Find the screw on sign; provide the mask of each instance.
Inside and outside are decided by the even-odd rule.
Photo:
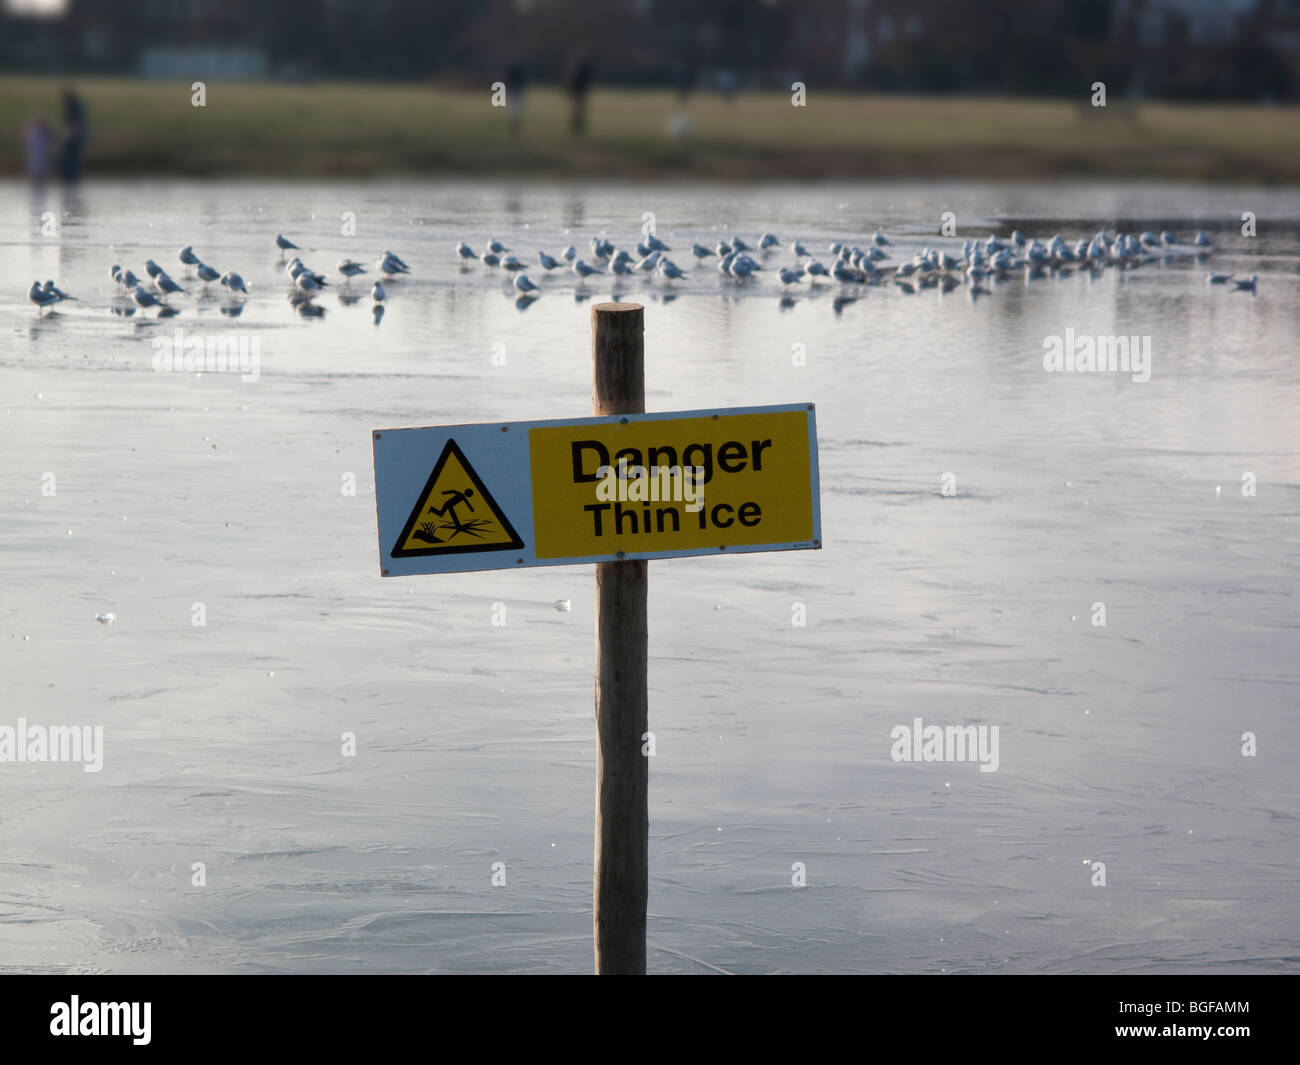
[[[644,409],[644,310],[640,305],[615,303],[593,306],[593,418],[387,429],[372,433],[381,574],[387,577],[594,562],[597,594],[595,697],[597,736],[593,922],[597,973],[644,973],[648,858],[648,759],[641,754],[647,723],[647,560],[715,554],[820,548],[821,538],[815,414],[811,404],[645,414]]]

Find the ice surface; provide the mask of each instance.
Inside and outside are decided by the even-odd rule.
[[[818,405],[825,549],[651,565],[651,968],[656,971],[1182,972],[1300,969],[1297,592],[1300,522],[1297,193],[1155,186],[602,187],[100,183],[71,197],[0,186],[0,703],[6,723],[103,725],[105,766],[0,763],[0,960],[17,971],[589,971],[593,769],[591,568],[379,579],[369,435],[375,427],[590,414],[589,305],[609,295],[609,280],[552,279],[522,314],[498,275],[458,270],[454,243],[499,237],[524,259],[602,234],[631,244],[648,210],[683,268],[691,241],[771,230],[814,246],[889,231],[896,261],[936,238],[941,211],[956,211],[960,236],[1025,233],[1211,229],[1214,270],[1261,274],[1258,297],[1210,288],[1190,255],[1120,273],[998,284],[987,299],[880,288],[836,309],[838,286],[783,306],[772,278],[738,295],[707,268],[670,299],[638,278],[622,295],[646,303],[648,408],[658,410],[812,401]],[[115,316],[108,266],[156,259],[181,280],[175,250],[190,242],[206,263],[242,274],[253,293],[237,318],[222,313],[225,292],[177,298],[177,317]],[[366,283],[350,306],[329,293],[312,321],[293,311],[272,239],[280,231],[337,287],[336,260],[396,251],[414,273],[389,285],[388,314],[375,326]],[[915,719],[1001,726],[1001,768],[892,762],[890,729]],[[1152,336],[1153,376],[1045,374],[1042,340],[1065,331]],[[177,329],[258,339],[260,377],[153,372],[154,338]],[[39,319],[25,292],[36,276],[80,297]],[[1259,237],[1239,236],[1242,209],[1259,213]],[[1107,863],[1107,887],[1092,887],[1090,861]],[[41,212],[57,214],[57,237],[40,235]],[[1241,756],[1244,731],[1257,733],[1258,756]],[[808,887],[792,887],[792,863],[806,863]],[[357,236],[340,236],[343,212],[355,212]]]

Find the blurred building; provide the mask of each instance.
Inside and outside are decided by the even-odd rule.
[[[574,54],[590,51],[601,83],[709,88],[775,88],[799,79],[811,86],[858,87],[884,91],[1078,95],[1100,79],[1116,94],[1292,100],[1300,97],[1300,0],[891,0],[272,0],[0,0],[0,69],[57,72],[99,72],[182,78],[428,78],[478,85],[517,63],[531,82],[559,82]]]
[[[1129,88],[1136,94],[1204,98],[1241,96],[1254,98],[1295,99],[1300,78],[1300,3],[1293,0],[1115,0],[1112,21],[1114,46],[1130,58]]]

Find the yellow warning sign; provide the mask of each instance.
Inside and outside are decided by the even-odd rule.
[[[483,484],[454,440],[449,438],[391,553],[394,558],[522,548],[522,542],[503,511]]]
[[[534,548],[537,559],[610,555],[616,552],[700,551],[763,545],[818,546],[808,409],[784,410],[696,417],[536,427],[529,430]]]

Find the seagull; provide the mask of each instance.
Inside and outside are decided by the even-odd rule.
[[[584,279],[590,275],[603,272],[589,265],[580,259],[575,259],[572,268],[574,272]]]
[[[1254,293],[1257,291],[1257,275],[1253,275],[1248,279],[1233,279],[1237,290],[1242,291],[1248,291]]]
[[[663,258],[659,263],[659,269],[663,276],[670,280],[686,280],[688,275],[681,271],[679,267],[669,259]]]
[[[733,236],[730,243],[733,250],[741,252],[751,251],[753,249],[739,237]]]
[[[183,288],[163,272],[154,282],[155,288],[162,294],[164,298],[168,295],[183,292]]]
[[[754,261],[742,254],[734,257],[731,262],[729,268],[730,275],[740,281],[747,279],[759,267]]]
[[[159,298],[148,292],[142,286],[138,285],[132,290],[132,298],[136,305],[142,309],[146,309],[151,307],[160,306],[161,302]]]
[[[43,292],[54,296],[58,302],[70,299],[77,299],[70,296],[61,290],[54,284],[53,280],[46,280],[43,286]]]
[[[831,272],[832,276],[837,280],[843,283],[861,283],[861,279],[853,269],[842,260],[837,259],[833,265]]]
[[[1194,240],[1194,244],[1198,247],[1212,247],[1212,241],[1203,230],[1198,232]]]
[[[156,280],[159,275],[165,272],[154,260],[150,259],[145,261],[145,269],[148,276],[152,279]]]
[[[218,280],[221,276],[220,272],[204,263],[200,262],[197,268],[197,276],[203,281],[205,285],[210,282]]]
[[[299,246],[280,234],[276,234],[275,243],[282,252],[286,250],[300,250]]]
[[[829,273],[823,264],[816,260],[811,260],[806,268],[806,273],[813,277],[822,277],[829,276]]]
[[[792,245],[792,249],[795,255],[800,258],[808,258],[810,255],[805,246],[799,241],[795,240]]]
[[[780,242],[776,236],[770,232],[766,232],[761,235],[759,243],[759,247],[761,251],[765,251],[771,248],[780,246]]]
[[[220,276],[219,282],[233,293],[237,292],[247,294],[248,292],[244,281],[240,275],[232,272],[227,272]]]
[[[29,300],[38,306],[38,316],[46,308],[60,301],[53,293],[44,290],[39,281],[34,281],[28,293]]]
[[[499,265],[501,261],[498,255],[489,251],[485,251],[480,257],[484,265],[490,267],[495,267]]]
[[[486,247],[489,252],[499,255],[509,250],[511,250],[493,237],[487,244]]]
[[[692,245],[692,252],[698,260],[702,260],[715,254],[713,250],[708,248],[697,242]]]
[[[122,269],[120,264],[113,264],[110,269],[110,278],[120,287],[122,283],[121,278]]]
[[[309,300],[321,291],[321,286],[312,275],[308,271],[304,270],[298,274],[294,280],[295,287],[300,294]]]
[[[654,250],[648,254],[636,264],[635,269],[646,272],[652,271],[656,268],[663,257],[661,252]]]
[[[191,267],[196,266],[199,262],[192,249],[192,245],[185,245],[178,253],[178,259],[182,264],[186,266],[186,274],[188,275]]]
[[[787,287],[800,281],[803,275],[803,270],[793,270],[782,266],[778,271],[778,276],[783,286]]]
[[[539,251],[538,255],[539,263],[548,271],[553,270],[561,266],[561,263],[544,251]]]
[[[377,303],[383,303],[386,299],[386,292],[381,280],[377,280],[372,287],[371,294],[373,300]]]
[[[614,274],[622,276],[632,275],[635,271],[629,259],[618,258],[614,259],[611,264],[611,269]]]
[[[888,246],[893,243],[890,239],[886,237],[880,229],[878,229],[873,236],[873,241],[875,245],[879,247]]]
[[[138,278],[134,274],[131,270],[127,269],[119,275],[120,282],[127,290],[131,290],[138,286],[139,282]]]
[[[719,241],[714,250],[716,255],[720,258],[724,258],[736,250],[732,245],[724,241]]]
[[[459,241],[456,246],[456,252],[461,259],[467,261],[477,258],[477,255],[469,245],[463,241]]]
[[[1232,279],[1233,274],[1212,273],[1207,274],[1207,284],[1212,285],[1220,285],[1225,284]]]
[[[668,245],[652,233],[647,238],[646,243],[651,251],[665,252],[671,250]]]
[[[539,287],[528,278],[527,273],[519,273],[514,277],[513,282],[515,288],[522,293],[528,293],[534,291]]]
[[[365,267],[360,263],[345,257],[337,263],[337,271],[350,280],[350,279],[366,272]]]
[[[409,273],[409,268],[399,259],[390,252],[385,252],[376,262],[376,268],[382,275],[391,277],[396,275]]]
[[[576,255],[576,249],[572,244],[564,250],[562,257],[566,262],[573,262]]]
[[[525,269],[525,265],[521,262],[512,254],[508,254],[501,259],[501,266],[508,271],[520,271]]]
[[[299,258],[295,257],[286,264],[285,269],[291,280],[295,282],[300,275],[305,275],[309,277],[320,287],[325,287],[329,284],[326,276],[310,270]]]

